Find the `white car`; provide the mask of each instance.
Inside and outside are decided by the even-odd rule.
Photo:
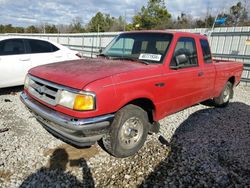
[[[43,39],[27,37],[14,37],[7,36],[9,37],[4,37],[0,38],[0,88],[15,86],[19,85],[23,85],[25,77],[29,69],[39,65],[45,64],[62,61],[80,59],[81,57],[79,53],[57,43]]]

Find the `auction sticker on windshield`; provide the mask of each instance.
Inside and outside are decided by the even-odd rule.
[[[160,61],[161,57],[161,55],[159,54],[152,54],[142,53],[141,55],[140,53],[139,59],[146,60],[156,61]]]

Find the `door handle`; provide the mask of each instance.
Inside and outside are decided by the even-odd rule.
[[[204,72],[199,72],[198,75],[199,77],[204,75]]]
[[[155,86],[160,87],[164,87],[165,85],[165,83],[163,82],[158,82],[160,83],[156,83]]]
[[[29,58],[21,58],[18,60],[23,61],[29,61],[31,59]]]

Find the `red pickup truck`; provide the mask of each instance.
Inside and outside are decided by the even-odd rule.
[[[50,64],[37,67],[30,70],[25,81],[24,91],[21,95],[21,100],[34,114],[38,121],[52,134],[73,145],[82,146],[91,145],[102,139],[105,148],[111,154],[117,157],[125,157],[135,154],[143,145],[149,132],[156,132],[160,129],[158,121],[166,116],[206,100],[212,99],[215,106],[225,107],[233,96],[233,88],[239,84],[243,67],[242,63],[227,61],[217,61],[212,59],[208,42],[205,36],[195,34],[180,32],[154,31],[139,31],[123,33],[117,36],[103,51],[96,59],[84,59]]]

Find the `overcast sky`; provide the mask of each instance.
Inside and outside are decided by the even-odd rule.
[[[45,22],[52,24],[69,24],[76,17],[80,17],[85,25],[98,11],[117,17],[121,15],[124,16],[126,11],[126,18],[128,22],[131,22],[131,18],[139,11],[142,6],[147,4],[147,0],[74,0],[53,0],[55,1],[47,0],[0,0],[0,24],[11,24],[15,26],[20,26],[37,25]],[[239,0],[167,0],[166,3],[167,10],[175,17],[182,12],[190,14],[195,18],[205,16],[208,8],[214,14],[220,10],[227,9]]]

